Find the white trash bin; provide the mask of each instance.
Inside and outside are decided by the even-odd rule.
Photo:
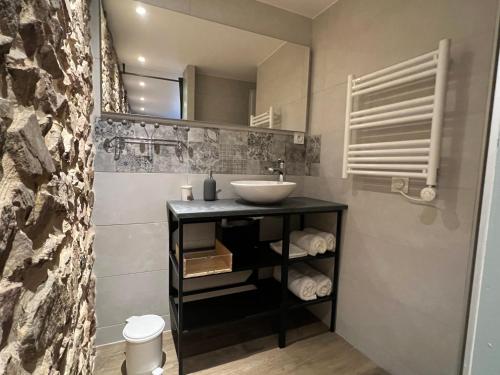
[[[127,319],[127,323],[123,331],[123,336],[126,341],[126,365],[127,375],[157,375],[162,374],[162,333],[165,326],[165,322],[160,316],[154,315],[145,315],[141,316],[133,316]]]

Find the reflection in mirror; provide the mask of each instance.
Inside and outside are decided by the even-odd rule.
[[[103,0],[103,10],[101,20],[102,104],[103,112],[131,113],[166,118],[298,131],[305,132],[309,75],[309,48],[273,38],[153,6],[142,4],[132,0]]]

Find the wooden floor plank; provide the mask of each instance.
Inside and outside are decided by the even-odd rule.
[[[289,330],[288,340],[290,344],[284,349],[278,349],[276,335],[272,334],[234,343],[236,338],[243,339],[242,334],[233,331],[224,337],[222,333],[218,333],[204,337],[211,348],[215,341],[228,341],[230,345],[191,356],[185,360],[185,369],[187,373],[199,375],[239,375],[243,374],[276,375],[333,375],[389,375],[387,373],[354,348],[338,335],[328,332],[326,327],[321,323],[316,322],[295,328]],[[123,343],[118,343],[97,348],[95,375],[114,375],[124,373],[125,347]],[[176,374],[178,369],[176,355],[171,333],[166,331],[163,337],[163,348],[166,359],[164,367],[166,374]]]

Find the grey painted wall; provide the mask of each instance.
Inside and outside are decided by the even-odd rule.
[[[338,330],[349,342],[391,373],[401,375],[451,375],[459,372],[464,331],[475,215],[489,92],[490,74],[497,17],[497,0],[485,0],[478,3],[465,0],[417,1],[382,1],[340,0],[313,21],[312,66],[312,91],[309,126],[312,132],[322,134],[321,162],[318,177],[305,177],[304,190],[308,196],[346,202],[349,206],[344,229],[344,253],[340,279]],[[341,175],[347,74],[362,75],[437,48],[438,40],[451,37],[451,56],[438,188],[438,200],[431,206],[415,205],[390,192],[390,179],[361,177],[342,180]],[[325,217],[318,223],[327,229],[334,226],[334,218]],[[319,309],[317,313],[326,319],[328,311]],[[412,182],[413,193],[419,191]]]

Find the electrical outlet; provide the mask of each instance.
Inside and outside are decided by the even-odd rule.
[[[405,193],[408,193],[409,182],[409,178],[405,177],[392,177],[391,190],[391,192],[395,192],[397,193],[401,191]]]
[[[294,144],[304,144],[304,133],[296,132],[294,134]]]

